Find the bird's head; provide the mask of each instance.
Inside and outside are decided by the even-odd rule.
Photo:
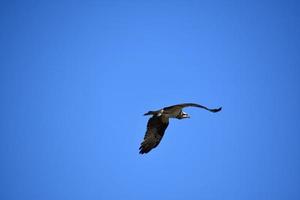
[[[190,116],[186,113],[182,111],[181,111],[177,117],[175,118],[180,119],[190,118]]]

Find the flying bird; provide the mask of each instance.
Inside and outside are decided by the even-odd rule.
[[[152,117],[148,120],[146,133],[139,149],[141,151],[138,153],[142,154],[150,152],[153,148],[157,147],[163,137],[165,131],[168,126],[169,122],[169,118],[173,118],[180,119],[190,118],[190,116],[186,113],[182,111],[183,108],[188,107],[195,107],[202,108],[209,111],[214,113],[219,112],[222,108],[222,107],[215,109],[210,109],[204,106],[198,104],[192,103],[182,103],[184,104],[179,104],[171,106],[165,107],[161,109],[154,111],[150,111],[144,114],[145,116],[148,115],[152,115]]]

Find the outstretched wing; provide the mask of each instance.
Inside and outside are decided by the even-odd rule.
[[[152,116],[148,121],[147,126],[147,130],[142,143],[139,149],[141,151],[138,153],[142,154],[147,153],[152,149],[156,147],[160,142],[163,136],[165,131],[168,126],[169,122],[168,118],[164,119],[163,120],[163,116]]]
[[[220,107],[216,109],[211,109],[201,105],[193,103],[182,103],[184,104],[179,104],[167,107],[164,108],[165,111],[171,111],[181,109],[185,107],[197,107],[202,108],[211,112],[218,112],[223,108],[221,107]]]

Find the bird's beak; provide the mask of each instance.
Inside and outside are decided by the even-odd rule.
[[[183,117],[185,118],[189,118],[191,117],[187,114]]]

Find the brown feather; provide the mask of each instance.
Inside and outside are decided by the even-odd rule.
[[[169,122],[168,118],[163,117],[163,115],[158,117],[154,115],[154,116],[149,119],[147,125],[147,130],[142,143],[141,142],[140,150],[140,154],[148,153],[150,151],[154,148],[157,147],[163,137],[165,131],[168,126]]]
[[[211,112],[218,112],[223,108],[221,107],[220,107],[216,109],[211,109],[201,105],[194,103],[182,103],[184,104],[179,104],[163,108],[165,110],[163,111],[169,112],[173,112],[173,110],[185,108],[183,107],[197,107],[202,108]]]

